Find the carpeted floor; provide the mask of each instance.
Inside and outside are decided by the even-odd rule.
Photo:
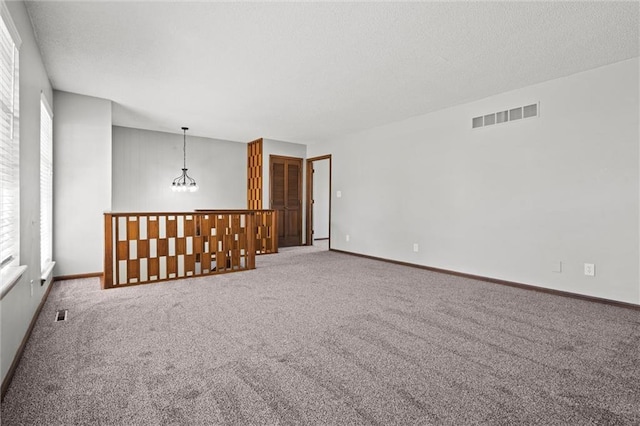
[[[504,424],[640,424],[640,312],[605,305],[459,278],[307,247],[283,250],[280,254],[260,257],[255,271],[101,291],[97,278],[56,283],[42,312],[2,406],[2,425],[100,425],[331,424],[419,425]],[[56,309],[69,309],[69,321],[53,323]]]

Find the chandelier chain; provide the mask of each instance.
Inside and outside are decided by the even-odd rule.
[[[171,187],[173,191],[182,192],[194,192],[198,190],[197,182],[193,178],[189,176],[187,172],[186,161],[186,133],[187,127],[182,127],[183,133],[183,166],[181,175],[174,179],[172,183]]]

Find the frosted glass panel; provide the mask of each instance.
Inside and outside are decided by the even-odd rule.
[[[135,240],[130,240],[129,243],[129,259],[137,259],[137,241]]]
[[[157,257],[157,241],[156,239],[153,239],[149,240],[149,256],[150,258],[154,258]]]
[[[186,240],[186,254],[190,255],[193,254],[193,237],[187,237]]]
[[[162,238],[166,238],[166,228],[167,220],[165,216],[160,216],[159,219],[159,237]]]
[[[147,224],[148,220],[147,217],[140,217],[139,220],[139,239],[144,240],[148,239],[147,238]]]

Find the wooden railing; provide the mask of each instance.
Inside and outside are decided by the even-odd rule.
[[[255,247],[257,255],[265,254],[278,253],[277,215],[276,210],[265,209],[260,210],[248,210],[255,213],[256,239]],[[232,212],[234,211],[222,210],[214,210],[196,209],[196,213],[223,213]]]
[[[277,234],[275,227],[275,212],[246,210],[208,210],[206,211],[167,213],[105,213],[105,255],[102,288],[112,288],[191,277],[255,269],[255,252],[270,253],[277,252]]]

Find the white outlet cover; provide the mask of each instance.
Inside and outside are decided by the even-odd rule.
[[[595,276],[595,265],[590,263],[585,263],[584,266],[584,275],[589,276]]]
[[[351,241],[350,240],[350,235],[347,234],[346,237],[345,236],[347,242]]]
[[[336,197],[339,198],[343,197],[342,196],[342,192],[341,191],[337,191],[336,193]]]
[[[418,243],[414,243],[413,246],[413,250],[414,252],[418,252],[419,250],[419,245]]]
[[[559,273],[563,272],[562,271],[562,262],[560,261],[556,261],[552,262],[552,272]]]

